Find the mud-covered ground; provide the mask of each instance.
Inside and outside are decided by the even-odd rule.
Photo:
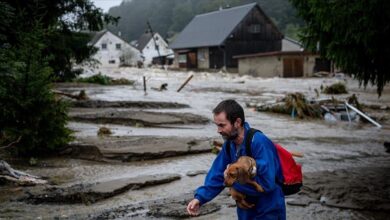
[[[303,166],[304,176],[304,188],[298,195],[286,197],[287,219],[386,219],[390,212],[390,154],[385,152],[384,141],[390,141],[390,88],[386,87],[382,96],[378,98],[375,87],[359,88],[358,82],[352,79],[319,78],[293,79],[270,78],[266,79],[222,73],[175,72],[162,70],[126,68],[99,70],[115,78],[126,78],[137,81],[133,86],[101,86],[81,84],[58,84],[55,89],[76,94],[83,88],[90,100],[71,104],[69,127],[75,131],[76,140],[56,157],[39,160],[37,165],[33,167],[14,163],[14,167],[33,174],[46,177],[50,185],[22,188],[14,186],[0,186],[0,219],[141,219],[160,218],[164,219],[187,218],[185,206],[192,197],[192,192],[203,183],[205,174],[216,156],[210,152],[212,140],[220,140],[212,121],[212,109],[218,102],[228,98],[235,99],[244,106],[248,122],[290,150],[303,152],[305,157],[297,159]],[[365,110],[383,126],[380,130],[371,124],[341,122],[331,123],[320,120],[297,120],[287,115],[259,112],[247,107],[245,103],[269,103],[289,92],[302,92],[309,98],[317,98],[314,90],[341,80],[347,83],[349,94],[334,96],[340,100],[356,93],[360,102],[369,106],[378,106]],[[196,219],[236,219],[234,201],[224,192],[202,209],[201,215]],[[97,136],[100,127],[110,128],[112,134],[108,136]],[[175,92],[191,73],[193,78],[180,93]],[[152,90],[164,83],[168,83],[167,91]],[[147,77],[147,93],[143,89],[142,76]],[[326,98],[331,96],[320,94],[320,98]]]

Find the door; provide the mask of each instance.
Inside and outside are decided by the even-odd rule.
[[[195,52],[189,52],[187,55],[187,68],[197,68],[197,53]]]
[[[283,61],[283,77],[301,77],[304,75],[303,72],[303,58],[284,58]]]

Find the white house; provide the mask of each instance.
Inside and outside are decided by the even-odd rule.
[[[96,33],[93,37],[89,44],[94,46],[99,49],[92,57],[100,62],[99,67],[118,67],[123,65],[132,66],[137,66],[138,62],[142,61],[142,55],[140,51],[136,48],[132,46],[121,38],[119,32],[119,36],[114,34],[107,30],[103,30]]]
[[[145,60],[144,61],[144,65],[148,65],[152,64],[153,58],[162,58],[162,60],[165,60],[165,58],[172,58],[173,60],[173,52],[172,50],[168,48],[168,45],[166,41],[162,38],[160,34],[156,33],[154,33],[154,40],[152,37],[152,33],[148,30],[143,34],[142,34],[138,41],[134,44],[137,48],[142,54]]]

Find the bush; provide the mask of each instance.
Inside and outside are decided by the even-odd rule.
[[[91,83],[105,85],[109,85],[111,81],[111,78],[107,76],[105,76],[99,73],[99,74],[94,75],[89,77],[83,78],[79,78],[75,80],[76,82],[87,83]]]
[[[343,83],[339,82],[337,83],[335,83],[329,86],[325,87],[324,92],[326,94],[343,94],[348,93],[346,87],[347,86]]]
[[[27,156],[39,156],[50,153],[63,146],[72,139],[70,130],[65,127],[68,119],[67,112],[67,104],[60,100],[56,100],[54,95],[51,90],[51,82],[52,70],[48,65],[49,58],[44,56],[45,45],[42,43],[44,38],[43,33],[39,29],[31,33],[21,36],[22,40],[20,45],[12,47],[0,49],[0,145],[7,145],[19,139],[13,146],[8,148],[18,155]]]
[[[75,80],[75,82],[86,83],[91,83],[103,85],[133,85],[134,83],[134,82],[123,78],[117,79],[112,79],[111,77],[103,75],[100,73],[89,77],[83,78],[79,78]]]

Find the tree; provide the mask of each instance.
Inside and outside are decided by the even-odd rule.
[[[8,45],[0,49],[0,142],[1,145],[9,145],[9,149],[18,155],[27,156],[36,156],[46,154],[52,152],[56,149],[65,145],[71,138],[71,131],[65,127],[68,118],[66,104],[60,100],[56,100],[51,90],[51,80],[52,68],[47,64],[51,57],[42,52],[45,50],[46,45],[42,43],[46,36],[51,34],[44,30],[37,23],[30,33],[22,33],[19,35],[20,43],[16,46]],[[9,143],[13,142],[12,147]]]
[[[321,54],[332,61],[345,72],[354,76],[365,88],[370,81],[372,85],[377,85],[377,92],[380,97],[384,87],[390,80],[390,62],[387,60],[390,55],[390,1],[384,0],[337,0],[333,1],[313,0],[290,0],[297,9],[299,14],[304,20],[306,24],[302,31],[301,39],[306,46],[312,50],[315,50],[319,44]]]
[[[115,23],[118,19],[103,13],[101,9],[95,7],[90,0],[31,0],[27,1],[23,0],[0,0],[1,4],[5,4],[10,8],[4,11],[10,11],[15,14],[14,18],[7,29],[4,32],[6,37],[2,41],[0,38],[0,44],[8,43],[11,45],[17,45],[21,43],[20,33],[27,33],[33,30],[37,21],[39,21],[40,25],[43,30],[52,30],[45,37],[44,41],[47,46],[43,52],[54,56],[49,62],[49,66],[53,69],[53,75],[59,80],[66,80],[75,77],[79,72],[72,70],[72,66],[74,63],[78,64],[89,58],[95,51],[93,47],[86,45],[91,38],[86,31],[97,31],[102,29],[106,23]]]
[[[66,125],[68,119],[66,104],[55,98],[51,88],[53,79],[64,79],[73,77],[75,73],[72,69],[73,63],[80,63],[89,57],[94,48],[86,46],[89,39],[88,34],[82,33],[81,30],[95,31],[101,29],[105,23],[117,20],[110,16],[106,16],[88,0],[0,0],[0,118],[0,149],[6,148],[12,150],[19,155],[27,156],[32,155],[36,156],[49,153],[63,146],[71,139],[70,132]]]

